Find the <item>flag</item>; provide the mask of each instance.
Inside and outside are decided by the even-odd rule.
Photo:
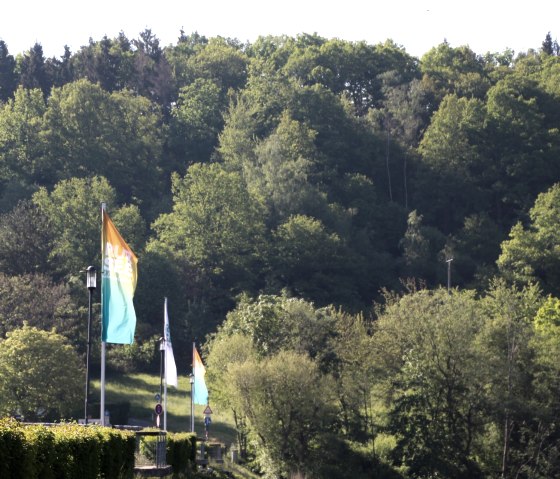
[[[193,343],[193,368],[194,382],[193,387],[194,391],[193,402],[195,404],[204,405],[208,405],[208,391],[205,382],[204,377],[206,371],[199,354],[196,348]]]
[[[165,380],[167,385],[171,385],[177,388],[178,386],[177,371],[173,353],[171,340],[170,335],[170,330],[168,314],[167,307],[167,298],[165,298],[164,309],[164,341],[165,369]]]
[[[133,344],[136,321],[136,316],[133,303],[133,297],[137,281],[137,258],[131,249],[123,239],[107,214],[103,209],[102,243],[102,341],[110,343],[127,344]]]

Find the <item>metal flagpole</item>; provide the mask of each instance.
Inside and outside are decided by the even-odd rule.
[[[195,431],[195,426],[194,428],[195,423],[194,416],[194,399],[195,389],[194,366],[194,358],[195,346],[195,342],[193,342],[192,357],[192,363],[191,386],[191,432],[194,433]]]
[[[167,432],[167,373],[168,375],[167,366],[167,346],[165,326],[165,313],[167,306],[167,299],[165,296],[164,303],[164,330],[162,344],[162,361],[163,367],[164,387],[163,396],[164,400],[163,409],[164,413],[163,422],[163,430]]]
[[[105,426],[105,370],[106,348],[106,342],[102,339],[101,346],[101,367],[100,390],[100,421],[102,426]],[[104,266],[102,263],[101,268],[101,311],[103,311],[103,292],[104,270]],[[104,212],[106,208],[106,203],[101,203],[101,217],[102,221],[101,223],[103,229],[103,218]],[[103,330],[103,322],[103,321],[101,321],[101,326]],[[102,252],[105,247],[102,243]],[[103,338],[103,331],[102,332],[102,338]]]
[[[167,380],[165,380],[164,383],[164,411],[163,430],[166,431],[167,431]]]
[[[160,381],[159,396],[158,403],[162,403],[164,398],[163,395],[163,388],[164,366],[164,336],[159,338],[160,362]],[[158,414],[156,418],[156,427],[160,429],[160,414]]]

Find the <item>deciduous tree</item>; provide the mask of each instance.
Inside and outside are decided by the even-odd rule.
[[[3,399],[0,407],[3,414],[20,414],[27,420],[49,420],[72,417],[70,415],[79,408],[82,392],[83,368],[79,357],[72,347],[68,345],[64,337],[54,332],[43,331],[29,326],[25,326],[9,333],[6,339],[0,342],[0,394]]]

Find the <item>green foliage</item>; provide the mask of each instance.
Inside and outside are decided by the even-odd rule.
[[[6,102],[11,97],[16,89],[18,80],[15,69],[16,63],[13,55],[9,54],[7,44],[2,40],[0,43],[0,102]]]
[[[305,356],[291,351],[282,351],[260,361],[249,360],[231,367],[231,382],[241,403],[242,411],[260,444],[258,460],[269,474],[312,471],[321,461],[314,448],[317,440],[333,421],[332,394],[331,384],[326,376],[321,375],[315,363]]]
[[[176,45],[164,47],[149,28],[134,39],[105,37],[57,58],[45,59],[39,43],[14,60],[0,40],[0,334],[16,334],[23,323],[46,331],[54,327],[84,351],[85,298],[82,271],[89,264],[99,264],[100,202],[106,202],[118,229],[141,259],[135,304],[139,318],[135,346],[109,349],[109,367],[130,370],[156,365],[153,340],[161,335],[162,297],[169,297],[173,344],[178,364],[189,364],[191,339],[213,333],[207,348],[208,381],[215,403],[232,410],[243,455],[258,444],[261,468],[270,476],[298,472],[327,477],[392,476],[394,465],[410,478],[437,474],[452,478],[487,476],[546,478],[558,476],[558,377],[555,297],[543,306],[537,288],[515,289],[490,279],[497,272],[509,281],[524,286],[535,283],[549,294],[560,288],[556,232],[560,170],[560,58],[549,33],[540,49],[514,56],[511,50],[481,56],[467,47],[440,43],[418,61],[391,40],[377,45],[309,35],[262,37],[251,43],[182,33]],[[293,388],[287,378],[260,376],[280,354],[285,361],[310,363],[313,394],[324,394],[318,383],[329,382],[325,419],[303,443],[282,438],[282,402],[272,404],[263,391]],[[431,286],[445,283],[445,260],[453,257],[451,282],[461,290],[416,291],[410,276]],[[0,396],[15,409],[14,387],[5,387]],[[334,454],[319,465],[318,453],[327,446]],[[383,288],[407,291],[403,296],[378,294]],[[301,379],[291,367],[285,367],[293,381]],[[237,394],[242,385],[252,392],[248,397]],[[16,367],[9,356],[0,368]],[[28,386],[24,396],[32,398],[36,388]],[[387,301],[384,308],[371,305],[378,299]],[[38,377],[39,391],[50,390]],[[40,430],[37,441],[50,444]]]
[[[180,89],[177,104],[172,111],[172,115],[170,123],[170,145],[173,150],[182,171],[184,167],[197,162],[205,162],[209,160],[213,151],[217,144],[218,135],[223,127],[223,120],[222,113],[226,107],[224,97],[218,85],[211,80],[197,77],[192,83]]]
[[[167,443],[166,457],[167,463],[173,467],[174,477],[181,477],[181,474],[192,474],[196,467],[196,450],[197,446],[196,441],[196,435],[191,433],[167,433]]]
[[[55,89],[51,95],[48,109],[45,114],[46,132],[51,163],[57,168],[58,179],[99,175],[105,176],[117,188],[119,201],[124,202],[136,201],[141,202],[152,200],[157,194],[159,176],[158,161],[160,157],[161,141],[158,135],[160,119],[157,112],[146,98],[135,96],[126,92],[107,93],[99,86],[82,80],[65,86],[60,89]]]
[[[301,215],[293,215],[273,233],[274,247],[274,256],[271,260],[274,280],[281,287],[291,290],[294,295],[313,300],[322,305],[334,302],[346,292],[340,283],[347,267],[348,256],[340,237],[335,233],[329,232],[319,220]],[[350,304],[348,298],[345,304]]]
[[[558,255],[560,240],[555,226],[560,218],[560,184],[556,184],[546,192],[539,195],[529,213],[530,222],[526,228],[519,222],[511,229],[509,240],[502,242],[502,252],[497,263],[505,277],[522,284],[533,282],[539,283],[545,291],[556,291],[560,285],[557,266],[560,259]]]
[[[83,369],[80,359],[72,347],[68,345],[64,337],[53,332],[42,331],[25,325],[8,333],[6,339],[0,342],[0,392],[3,399],[0,409],[3,414],[19,413],[28,420],[35,420],[39,418],[53,418],[68,417],[71,412],[75,410],[81,396]]]
[[[97,435],[99,439],[101,451],[100,464],[100,471],[101,477],[109,478],[115,475],[124,478],[132,477],[134,468],[134,458],[136,443],[134,434],[130,432],[103,428],[97,428]]]
[[[3,446],[0,454],[4,455],[0,468],[3,477],[16,479],[20,478],[31,479],[72,479],[78,477],[96,479],[100,477],[133,478],[135,439],[134,433],[95,427],[85,427],[74,424],[63,424],[52,427],[36,425],[23,425],[13,420],[3,419],[0,423],[0,442]]]
[[[59,182],[52,192],[48,192],[46,188],[40,189],[33,197],[33,201],[38,207],[42,214],[48,218],[50,227],[56,239],[56,244],[51,251],[52,260],[57,262],[57,269],[63,273],[77,276],[88,264],[101,264],[99,243],[100,231],[100,219],[101,203],[106,202],[109,206],[115,202],[115,192],[105,178],[95,177],[88,179],[72,179]]]
[[[286,111],[282,116],[279,124],[275,131],[256,147],[256,164],[246,166],[245,171],[249,179],[249,187],[254,191],[263,196],[269,209],[271,218],[274,223],[287,219],[291,215],[313,210],[317,208],[316,204],[321,202],[320,193],[313,185],[317,152],[314,143],[315,133],[303,124],[291,119]]]
[[[252,197],[239,173],[226,171],[221,165],[213,163],[208,165],[196,164],[191,166],[183,179],[174,174],[173,181],[174,207],[172,212],[159,217],[153,225],[157,238],[148,245],[148,251],[168,254],[185,271],[192,267],[197,271],[199,287],[209,280],[217,287],[225,291],[250,288],[255,280],[254,274],[262,260],[264,233],[264,224],[261,205]]]
[[[49,263],[48,259],[53,246],[53,236],[50,230],[48,220],[32,202],[28,200],[20,201],[10,212],[0,215],[0,270],[7,274],[18,275],[36,273],[48,273],[52,271],[52,267]]]
[[[25,437],[22,430],[18,427],[18,423],[12,419],[1,419],[0,423],[0,469],[1,477],[20,479],[27,479],[29,471],[29,465],[25,460]]]
[[[7,332],[21,328],[24,324],[44,330],[56,329],[62,334],[74,340],[79,336],[79,322],[85,318],[75,312],[76,306],[72,303],[67,285],[54,283],[48,276],[38,274],[34,275],[10,276],[0,273],[0,337],[5,337]]]
[[[463,46],[456,48],[451,47],[449,43],[444,42],[428,51],[421,59],[420,67],[422,72],[434,86],[434,93],[437,101],[438,96],[453,93],[466,97],[473,97],[483,98],[490,85],[490,81],[485,70],[485,63],[482,57],[478,55],[467,46]]]
[[[31,184],[36,181],[40,182],[52,179],[52,165],[49,165],[44,156],[44,141],[41,135],[43,128],[43,119],[46,109],[45,100],[40,90],[26,90],[20,87],[16,92],[13,99],[4,104],[0,105],[0,150],[2,154],[0,158],[0,193],[4,194],[3,190],[8,182],[19,180],[27,184]]]
[[[560,352],[560,301],[550,296],[537,312],[534,323],[535,331],[542,341],[538,353],[545,362],[550,366],[555,366],[557,362],[554,358],[557,357],[557,353]]]
[[[101,264],[101,253],[99,245],[101,216],[101,204],[105,203],[119,231],[130,238],[131,246],[142,247],[145,230],[145,224],[136,206],[124,206],[114,212],[111,207],[116,203],[116,193],[105,177],[95,177],[88,178],[74,178],[57,183],[51,193],[46,188],[42,188],[33,195],[33,201],[48,220],[50,229],[55,241],[50,252],[50,260],[56,263],[56,271],[67,278],[76,277],[90,264]]]
[[[35,477],[49,479],[54,479],[57,458],[53,453],[55,446],[55,437],[52,430],[38,425],[29,425],[21,429],[24,434],[27,447],[27,464],[32,465],[34,469],[34,474],[29,474],[29,477]]]
[[[423,217],[414,210],[409,214],[406,231],[400,242],[400,245],[403,251],[403,258],[402,277],[416,278],[427,281],[430,284],[437,284],[437,279],[438,263],[442,263],[440,253],[443,248],[444,242],[444,237],[437,229],[423,225]]]
[[[419,290],[400,297],[389,295],[375,325],[370,347],[375,386],[371,391],[377,416],[373,426],[384,434],[389,433],[396,439],[396,447],[390,452],[393,463],[407,471],[407,477],[438,475],[445,477],[486,477],[499,470],[504,477],[513,477],[521,471],[528,474],[549,474],[555,467],[557,429],[554,417],[558,402],[549,402],[558,377],[545,367],[546,362],[538,359],[546,349],[545,337],[534,336],[533,317],[548,318],[552,301],[536,315],[543,301],[536,287],[518,289],[508,286],[502,281],[494,281],[482,298],[477,298],[472,291]],[[538,347],[542,352],[535,356]]]
[[[254,347],[261,356],[274,354],[283,349],[290,349],[307,354],[313,358],[320,358],[327,340],[333,331],[335,319],[335,312],[332,308],[316,309],[312,303],[299,298],[291,298],[287,296],[262,295],[254,299],[246,297],[241,298],[235,310],[229,313],[226,320],[220,328],[220,335],[229,336],[236,334],[240,334],[250,337]]]
[[[456,228],[465,216],[481,210],[481,202],[487,201],[487,194],[481,186],[487,181],[482,175],[492,174],[492,170],[486,167],[488,161],[483,151],[483,142],[485,114],[484,105],[481,100],[463,98],[453,95],[448,95],[442,101],[438,109],[434,114],[418,148],[422,158],[422,163],[429,169],[420,171],[419,180],[423,193],[420,198],[421,210],[430,214],[433,222],[437,218],[437,222],[444,231]],[[429,206],[423,202],[428,202]],[[451,203],[454,207],[450,208]]]
[[[159,348],[159,340],[161,332],[145,340],[138,340],[129,345],[122,345],[114,346],[110,345],[107,349],[107,357],[108,367],[113,370],[121,372],[135,372],[147,370],[157,356],[156,352]]]
[[[445,477],[476,477],[476,467],[473,461],[471,438],[483,424],[476,416],[483,408],[481,393],[484,383],[476,376],[477,353],[473,346],[474,339],[480,330],[482,318],[472,293],[468,292],[449,294],[441,289],[434,291],[421,291],[391,302],[377,322],[373,339],[373,351],[378,363],[390,384],[388,392],[391,399],[389,417],[389,431],[397,436],[397,447],[393,453],[395,459],[408,467],[411,475],[441,474]]]
[[[365,445],[344,440],[339,436],[330,435],[323,439],[320,447],[323,455],[323,459],[317,472],[318,477],[336,477],[342,479],[364,479],[368,478],[379,479],[401,479],[404,477],[373,454],[369,445]],[[340,461],[342,457],[346,460]]]
[[[223,92],[227,92],[230,89],[241,89],[245,84],[247,77],[247,67],[248,59],[238,47],[220,36],[209,40],[198,52],[187,59],[187,67],[189,80],[191,81],[196,78],[211,80],[220,86]]]

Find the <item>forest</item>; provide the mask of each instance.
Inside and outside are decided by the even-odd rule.
[[[375,45],[311,35],[261,37],[251,43],[181,31],[176,43],[164,47],[149,28],[135,37],[103,38],[57,58],[45,58],[40,42],[15,55],[0,41],[0,415],[21,412],[31,420],[67,416],[81,400],[88,303],[84,269],[101,266],[101,202],[138,258],[138,283],[134,299],[138,322],[133,346],[108,346],[107,367],[120,372],[153,371],[159,368],[158,341],[162,334],[164,297],[168,298],[173,348],[180,376],[190,374],[192,341],[201,345],[212,402],[230,410],[235,420],[240,451],[247,464],[267,478],[551,478],[560,476],[560,137],[560,48],[549,32],[534,50],[479,53],[444,41],[417,59],[391,40]],[[48,354],[47,343],[68,368],[36,369],[37,358]],[[54,373],[68,376],[64,395],[40,380]],[[99,363],[100,323],[94,323],[93,363]],[[28,367],[27,383],[16,373]],[[99,295],[95,295],[95,313],[99,316]]]

